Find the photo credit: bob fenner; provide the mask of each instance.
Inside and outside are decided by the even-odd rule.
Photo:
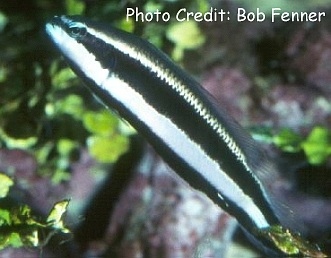
[[[272,8],[268,12],[259,10],[261,9],[256,7],[256,10],[247,10],[244,8],[237,8],[236,14],[232,14],[232,12],[223,9],[219,9],[211,7],[207,12],[196,12],[190,11],[185,8],[179,9],[175,14],[170,14],[169,12],[157,10],[148,12],[140,11],[138,7],[126,9],[126,20],[132,19],[137,22],[167,22],[174,19],[180,22],[193,20],[197,22],[219,22],[228,21],[234,19],[238,22],[262,22],[268,19],[272,22],[321,22],[322,18],[326,17],[326,13],[321,11],[316,12],[314,11],[284,11],[280,8],[276,7]]]

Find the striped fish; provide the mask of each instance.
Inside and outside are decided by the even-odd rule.
[[[289,254],[279,246],[269,233],[273,236],[272,230],[260,233],[281,224],[278,213],[279,206],[274,205],[273,201],[265,186],[265,179],[276,171],[274,167],[250,136],[232,119],[196,81],[171,61],[169,57],[148,42],[138,37],[106,25],[80,17],[59,16],[54,18],[46,26],[47,33],[63,55],[73,70],[85,83],[90,90],[108,107],[115,110],[143,135],[170,166],[194,188],[206,194],[211,200],[237,219],[240,225],[264,247],[274,254]],[[282,228],[284,235],[288,229]],[[303,253],[300,249],[296,253]]]

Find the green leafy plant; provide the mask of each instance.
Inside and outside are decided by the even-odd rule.
[[[313,165],[318,165],[322,164],[327,161],[327,159],[331,157],[331,132],[327,128],[319,126],[315,126],[306,137],[303,137],[297,133],[290,129],[286,128],[281,130],[276,134],[272,134],[270,130],[252,130],[253,137],[257,140],[262,141],[268,143],[272,143],[280,149],[285,152],[295,153],[298,152],[303,151],[305,154],[309,163]]]
[[[0,198],[2,198],[6,197],[10,188],[14,183],[12,179],[6,175],[2,173],[0,173]]]
[[[50,238],[57,233],[62,233],[69,234],[70,230],[65,225],[63,221],[63,216],[66,211],[69,204],[69,200],[63,200],[54,204],[46,219],[38,219],[34,216],[33,216],[31,208],[27,205],[17,206],[7,209],[7,208],[0,207],[0,250],[9,247],[19,248],[23,246],[28,247],[41,247],[47,244]],[[0,173],[0,198],[6,198],[10,188],[14,183],[12,179],[3,173]],[[46,232],[46,238],[42,237]]]
[[[74,0],[66,0],[65,3],[66,10],[68,14],[73,15],[79,15],[83,13],[85,9],[85,5],[84,1]]]
[[[298,234],[293,233],[289,229],[285,228],[280,225],[274,225],[267,228],[258,231],[258,235],[262,236],[275,244],[281,251],[290,256],[294,255],[295,256],[300,255],[298,256],[313,257],[328,257],[318,249],[319,247],[306,241]]]
[[[331,132],[326,129],[327,128],[319,127],[315,127],[310,133],[306,139],[301,143],[301,147],[305,153],[307,157],[309,162],[312,164],[320,164],[326,161],[331,155]]]
[[[89,150],[92,156],[101,162],[109,162],[111,163],[117,160],[120,155],[127,151],[129,143],[128,138],[121,131],[120,126],[120,122],[117,118],[110,114],[109,110],[102,110],[97,112],[85,112],[83,119],[83,123],[86,129],[92,133],[92,135],[88,137],[87,141]]]
[[[175,47],[172,54],[172,58],[177,61],[183,60],[184,50],[196,49],[202,46],[206,40],[204,35],[199,28],[197,22],[193,21],[188,21],[186,22],[177,22],[172,24],[167,30],[166,34],[167,38],[175,44]]]

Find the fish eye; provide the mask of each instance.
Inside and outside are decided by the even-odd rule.
[[[68,32],[70,35],[71,36],[75,38],[82,37],[86,35],[87,34],[87,30],[85,26],[83,24],[79,23],[74,23],[69,26]]]

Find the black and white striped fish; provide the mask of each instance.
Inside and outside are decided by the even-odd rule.
[[[115,110],[143,135],[170,166],[193,187],[203,192],[218,205],[235,217],[241,225],[269,250],[279,254],[286,253],[271,239],[258,235],[258,231],[270,228],[281,223],[277,215],[277,210],[263,182],[266,175],[275,172],[273,165],[259,149],[252,139],[213,99],[195,80],[177,66],[163,53],[151,44],[141,38],[106,25],[80,17],[55,16],[46,26],[46,31],[74,71],[85,83],[90,90],[107,106]]]

